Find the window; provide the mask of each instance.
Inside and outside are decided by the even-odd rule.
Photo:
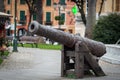
[[[33,16],[33,20],[36,20],[36,13],[34,13]]]
[[[65,13],[61,13],[61,20],[65,21]]]
[[[25,0],[20,0],[20,4],[25,4]]]
[[[25,21],[25,11],[20,11],[20,21]]]
[[[61,18],[59,23],[60,25],[64,25],[65,19],[65,13],[61,13]]]
[[[11,2],[11,0],[7,0],[7,3],[10,4]]]
[[[46,22],[50,22],[51,20],[51,12],[46,12]]]
[[[60,4],[62,5],[65,5],[65,0],[60,0]]]
[[[7,14],[10,14],[10,10],[7,10]]]
[[[46,6],[51,6],[51,0],[46,0]]]

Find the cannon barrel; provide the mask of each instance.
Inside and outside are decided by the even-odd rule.
[[[102,42],[98,42],[87,38],[83,38],[83,37],[71,34],[68,33],[60,30],[54,29],[50,27],[47,27],[38,23],[37,21],[33,21],[33,23],[32,21],[29,27],[29,31],[34,34],[41,36],[43,36],[50,39],[60,43],[66,45],[67,47],[74,48],[75,44],[77,41],[81,41],[85,43],[85,44],[88,48],[91,53],[96,56],[99,57],[103,56],[106,52],[106,48],[104,44]]]

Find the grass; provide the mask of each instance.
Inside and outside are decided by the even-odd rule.
[[[74,74],[70,74],[66,75],[67,78],[74,79],[76,78]]]
[[[63,45],[58,45],[46,44],[40,44],[42,43],[38,44],[38,48],[43,49],[56,50],[61,50],[62,46]],[[24,47],[32,48],[32,45],[30,44],[24,44],[23,43]],[[18,47],[21,47],[21,44],[18,44]],[[35,44],[34,47],[35,49]]]
[[[61,50],[62,46],[61,45],[57,45],[47,44],[40,44],[37,46],[41,49],[50,49],[57,50]]]

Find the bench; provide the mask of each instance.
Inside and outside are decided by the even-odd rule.
[[[13,36],[6,36],[6,40],[9,46],[12,46]]]
[[[21,44],[22,47],[24,47],[23,43],[24,44],[31,44],[31,45],[33,48],[35,44],[36,49],[38,47],[39,39],[39,37],[37,36],[23,36],[21,37],[20,38],[18,43]]]

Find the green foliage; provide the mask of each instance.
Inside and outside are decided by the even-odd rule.
[[[59,16],[55,16],[55,20],[60,20],[62,18]]]
[[[47,44],[39,44],[38,48],[39,47],[41,49],[46,49],[57,50],[61,50],[62,46],[61,45],[57,45]]]
[[[1,52],[0,50],[0,65],[3,61],[3,58],[1,57],[6,56],[7,57],[8,56],[10,52],[8,51]]]
[[[64,20],[60,20],[59,23],[61,25],[63,25],[65,21]]]
[[[75,75],[73,74],[67,74],[66,77],[71,79],[75,79]]]
[[[6,50],[7,51],[1,52],[0,50],[0,56],[8,56],[10,52]]]
[[[113,13],[111,14],[107,15],[109,16],[104,16],[100,18],[94,28],[93,35],[93,39],[99,41],[100,41],[106,44],[115,44],[120,37],[120,14]]]
[[[4,55],[3,53],[4,56],[8,56],[10,52],[8,51],[4,51]]]
[[[59,21],[59,25],[65,24],[63,23],[66,21],[63,20],[61,16],[55,16],[55,20]]]

